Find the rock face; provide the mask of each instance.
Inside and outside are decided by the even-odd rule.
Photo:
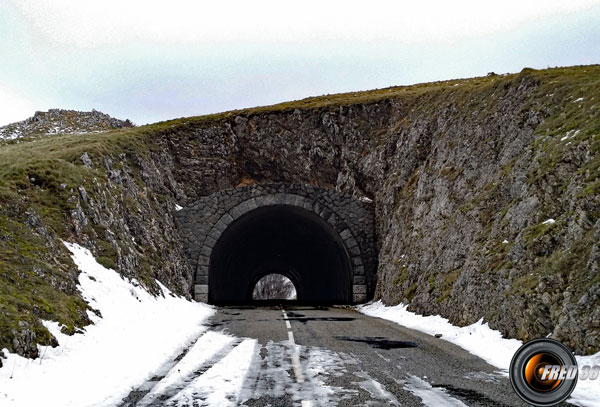
[[[336,189],[356,197],[368,197],[375,200],[379,258],[379,267],[376,297],[389,304],[407,301],[416,312],[447,316],[454,324],[470,324],[482,318],[508,336],[526,340],[550,334],[582,353],[597,350],[600,343],[600,281],[598,277],[600,222],[597,167],[590,165],[598,160],[598,109],[576,102],[583,89],[556,89],[553,96],[544,83],[529,70],[509,79],[492,79],[483,90],[461,89],[462,83],[440,103],[439,94],[423,94],[407,100],[385,100],[366,104],[259,114],[246,117],[239,115],[217,123],[197,127],[186,136],[165,139],[177,153],[179,180],[189,198],[233,186],[247,178],[263,184],[271,181],[305,183]],[[592,115],[596,122],[560,123],[560,116]],[[192,160],[211,150],[213,157],[197,166]],[[202,169],[203,175],[188,173]],[[556,223],[543,223],[552,217]]]
[[[11,140],[21,138],[25,136],[29,137],[42,136],[56,134],[72,134],[104,131],[127,127],[133,127],[133,124],[128,120],[121,120],[113,118],[108,115],[98,111],[94,110],[90,112],[83,112],[71,110],[51,109],[47,112],[37,112],[31,117],[23,121],[10,124],[0,128],[0,140]]]
[[[374,203],[378,266],[375,297],[388,304],[409,303],[412,310],[426,314],[439,314],[462,326],[483,319],[506,336],[525,340],[550,335],[580,353],[598,352],[600,345],[600,178],[600,101],[600,66],[540,71],[525,70],[517,75],[488,77],[316,99],[212,117],[183,119],[128,131],[109,147],[98,148],[93,139],[53,163],[78,177],[59,176],[51,180],[27,167],[28,180],[18,180],[19,196],[34,197],[13,206],[12,219],[21,216],[26,224],[25,210],[41,215],[28,230],[54,248],[59,237],[84,244],[104,263],[152,288],[154,277],[181,294],[192,295],[194,270],[185,255],[175,222],[176,204],[187,208],[207,196],[236,187],[278,183],[309,185]],[[63,229],[45,205],[59,205],[52,202],[65,202],[67,226]],[[47,202],[39,199],[47,190],[55,195]],[[40,267],[40,274],[51,275],[52,267]]]

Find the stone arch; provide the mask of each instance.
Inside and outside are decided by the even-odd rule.
[[[301,196],[290,194],[275,194],[250,199],[239,204],[226,214],[222,216],[212,228],[203,245],[200,253],[211,253],[207,262],[205,255],[199,259],[198,264],[197,274],[209,276],[208,281],[214,286],[218,276],[214,277],[213,254],[224,233],[229,230],[230,225],[262,208],[266,209],[271,208],[297,208],[313,215],[324,224],[328,225],[335,236],[339,241],[339,246],[342,250],[339,256],[343,258],[344,267],[348,272],[338,276],[338,286],[343,291],[349,291],[344,295],[331,296],[331,300],[340,303],[352,302],[352,293],[361,289],[351,289],[354,265],[363,268],[360,249],[350,230],[342,220],[334,223],[323,218],[323,214],[329,214],[329,219],[336,220],[339,216],[329,208],[317,206],[320,212],[315,212],[315,203],[309,199]],[[295,279],[299,284],[299,300],[308,300],[309,295],[302,289],[303,283],[303,278],[299,277]],[[210,287],[208,284],[206,288],[201,288],[200,291],[208,293],[208,301],[213,302],[224,302],[222,298],[217,299],[213,291],[211,296]],[[310,301],[325,301],[313,297]],[[235,298],[228,298],[227,302],[234,302]],[[354,256],[349,250],[356,248]],[[330,249],[335,252],[335,246]],[[342,288],[348,286],[347,290]]]
[[[224,232],[239,219],[260,208],[287,206],[307,211],[323,220],[337,234],[347,254],[350,271],[350,281],[351,291],[348,302],[363,302],[373,293],[376,265],[376,253],[374,241],[374,218],[372,205],[341,194],[335,191],[294,184],[273,184],[238,188],[222,191],[202,199],[190,208],[185,208],[177,213],[176,219],[183,236],[184,245],[195,271],[193,296],[197,300],[207,302],[209,298],[209,273],[212,253]]]

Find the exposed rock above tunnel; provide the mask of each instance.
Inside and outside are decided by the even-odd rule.
[[[374,296],[389,304],[408,302],[413,311],[440,314],[457,324],[468,324],[483,318],[506,335],[522,339],[551,335],[581,353],[597,351],[600,344],[600,246],[599,176],[600,160],[600,66],[537,71],[526,70],[516,75],[488,77],[311,99],[277,106],[176,121],[96,135],[53,136],[20,145],[0,146],[3,204],[0,208],[4,273],[0,277],[7,293],[0,299],[9,305],[0,314],[4,334],[0,346],[12,349],[12,338],[23,336],[18,320],[25,320],[38,335],[31,343],[51,342],[39,319],[56,319],[72,327],[85,323],[85,310],[77,300],[73,268],[58,239],[76,240],[90,249],[102,262],[152,288],[154,277],[180,293],[192,294],[196,266],[190,263],[174,221],[176,203],[186,208],[236,187],[277,183],[305,185],[373,202],[375,209],[375,240],[379,263]],[[53,300],[61,306],[46,307]]]

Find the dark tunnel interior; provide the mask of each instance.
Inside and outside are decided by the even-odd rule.
[[[252,292],[259,279],[268,274],[279,273],[289,278],[297,289],[297,302],[312,304],[342,304],[351,302],[351,269],[349,259],[343,243],[337,233],[327,222],[317,215],[309,211],[298,207],[285,205],[275,205],[258,208],[238,218],[224,231],[212,251],[209,267],[209,302],[215,304],[236,304],[252,302]]]

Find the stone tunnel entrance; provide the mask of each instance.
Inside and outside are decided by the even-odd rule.
[[[269,184],[224,190],[202,198],[193,205],[177,212],[175,217],[188,260],[195,271],[193,296],[196,300],[218,304],[238,304],[252,301],[252,292],[257,282],[266,275],[276,273],[289,278],[297,289],[297,301],[307,303],[334,304],[361,303],[373,296],[377,258],[374,235],[374,215],[373,204],[344,195],[336,191],[295,184]]]
[[[321,303],[350,303],[352,291],[351,282],[352,268],[343,242],[331,225],[318,216],[303,208],[287,205],[272,205],[255,209],[240,217],[226,229],[212,250],[209,266],[209,302],[217,304],[222,303],[248,302],[252,300],[252,292],[257,281],[267,274],[277,273],[287,277],[295,284],[298,302]]]

